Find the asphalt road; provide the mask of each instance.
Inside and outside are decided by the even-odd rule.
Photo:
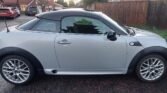
[[[32,17],[23,15],[19,17],[18,17],[15,19],[11,19],[7,18],[7,20],[6,18],[8,26],[16,25],[21,24],[34,18],[35,17]],[[2,28],[3,29],[5,27],[4,18],[0,18],[0,30]]]
[[[145,83],[138,80],[135,75],[123,75],[117,76],[119,75],[115,76],[41,76],[36,78],[31,84],[24,86],[15,86],[8,83],[0,77],[0,93],[167,93],[167,77],[161,81],[160,81],[156,83]],[[13,20],[9,19],[8,18],[7,22],[9,26],[13,25],[17,25],[25,22],[26,21],[31,20],[33,17],[22,16],[18,18]],[[4,28],[5,27],[4,22],[1,18],[0,20],[0,29]]]

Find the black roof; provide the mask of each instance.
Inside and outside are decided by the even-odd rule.
[[[69,16],[83,16],[92,17],[99,18],[101,17],[97,14],[98,13],[94,11],[90,11],[83,9],[79,9],[75,8],[77,9],[65,9],[49,12],[45,12],[36,16],[39,18],[42,18],[52,20],[60,20],[64,17]]]
[[[79,9],[76,8],[72,9],[63,9],[55,11],[42,13],[42,14],[37,15],[38,18],[48,19],[49,20],[54,20],[58,21],[65,17],[70,16],[80,16],[89,17],[97,19],[101,21],[107,25],[119,34],[123,35],[127,35],[126,33],[121,30],[121,29],[117,27],[106,19],[99,14],[101,13],[94,11],[90,11],[83,9]]]

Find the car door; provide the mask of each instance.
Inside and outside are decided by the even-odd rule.
[[[116,41],[112,41],[108,39],[107,40],[106,32],[113,30],[111,29],[106,25],[104,23],[97,19],[86,17],[75,16],[73,17],[67,17],[63,19],[61,23],[62,27],[61,26],[62,33],[59,33],[56,38],[55,43],[56,54],[60,65],[61,70],[78,71],[121,71],[125,65],[126,55],[126,38],[123,36],[117,36],[117,40]]]
[[[39,18],[34,18],[34,19],[24,24],[20,25],[17,29],[24,30],[19,32],[22,34],[18,35],[17,40],[19,39],[21,40],[16,42],[21,42],[19,46],[19,47],[28,51],[34,55],[40,62],[45,70],[46,69],[55,68],[53,69],[59,68],[58,62],[55,56],[55,52],[54,50],[55,48],[54,43],[56,35],[59,31],[58,26],[59,28],[59,23],[58,21],[45,19]]]

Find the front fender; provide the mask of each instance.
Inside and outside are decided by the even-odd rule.
[[[165,58],[167,61],[167,48],[162,47],[158,46],[153,46],[155,47],[149,47],[142,50],[133,58],[128,68],[128,72],[126,73],[133,73],[135,70],[138,62],[144,57],[151,54],[158,54]]]

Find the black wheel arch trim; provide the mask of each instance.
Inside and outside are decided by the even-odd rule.
[[[23,49],[14,47],[9,47],[1,49],[0,50],[0,62],[3,58],[4,57],[8,55],[16,55],[24,57],[28,60],[29,60],[32,65],[33,65],[35,70],[36,70],[38,74],[44,74],[44,69],[41,63],[40,62],[34,55],[27,51]]]
[[[149,47],[142,50],[137,54],[135,56],[132,60],[128,68],[127,74],[128,73],[133,73],[134,72],[138,62],[144,57],[151,54],[158,54],[165,58],[167,61],[167,48],[162,47],[158,46],[153,46],[155,47]]]

